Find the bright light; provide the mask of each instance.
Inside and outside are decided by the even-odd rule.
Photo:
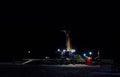
[[[64,48],[63,52],[67,51],[65,50]]]
[[[49,59],[48,55],[47,57],[46,55],[45,59]]]
[[[88,60],[92,59],[90,58],[92,57],[88,57]]]
[[[57,50],[60,51],[60,49]]]
[[[72,49],[71,52],[73,53],[77,50],[74,49]]]
[[[92,52],[89,52],[90,55],[92,55]]]
[[[86,56],[85,52],[83,55],[84,56]]]
[[[31,53],[29,50],[28,53]]]

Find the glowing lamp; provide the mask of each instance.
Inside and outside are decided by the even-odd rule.
[[[72,49],[71,52],[73,53],[77,50],[74,49]]]
[[[31,53],[29,50],[28,53]]]
[[[92,55],[92,52],[89,52],[90,55]]]
[[[60,51],[60,49],[57,50]]]
[[[85,57],[86,55],[84,52],[83,56]]]
[[[65,50],[64,48],[63,52],[67,51]]]

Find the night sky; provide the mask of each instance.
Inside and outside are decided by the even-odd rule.
[[[22,58],[26,57],[27,53],[27,51],[31,51],[32,57],[33,58],[42,58],[45,56],[49,56],[54,57],[55,51],[59,48],[66,48],[65,45],[65,34],[60,31],[60,30],[65,29],[67,29],[71,31],[72,45],[72,47],[79,51],[83,49],[96,49],[100,48],[101,50],[101,54],[103,58],[112,58],[116,56],[119,51],[119,41],[119,30],[117,22],[118,21],[115,17],[114,13],[111,13],[111,10],[105,9],[100,10],[102,9],[97,10],[88,8],[90,9],[84,10],[82,9],[80,13],[76,11],[70,12],[71,11],[64,12],[66,11],[59,11],[52,13],[50,10],[39,14],[27,14],[28,12],[24,14],[21,15],[21,12],[13,14],[13,13],[4,14],[0,16],[1,21],[0,26],[0,34],[1,38],[0,43],[0,59],[13,59]]]

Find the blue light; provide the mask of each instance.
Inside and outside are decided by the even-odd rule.
[[[86,55],[84,52],[83,56],[85,57]]]

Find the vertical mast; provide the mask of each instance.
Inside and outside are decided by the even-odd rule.
[[[71,45],[70,38],[70,34],[69,36],[70,31],[65,30],[61,30],[65,33],[66,37],[66,47],[67,51],[71,51]]]

